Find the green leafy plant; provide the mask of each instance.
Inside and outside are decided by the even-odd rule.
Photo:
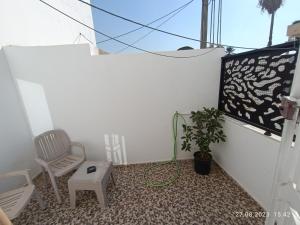
[[[219,143],[220,141],[225,142],[226,136],[223,131],[222,123],[224,122],[224,113],[221,111],[214,108],[206,108],[204,107],[202,111],[195,111],[197,112],[192,111],[190,117],[192,121],[192,125],[183,125],[184,134],[181,138],[183,139],[182,150],[191,151],[193,141],[199,147],[199,151],[200,157],[205,159],[207,158],[211,158],[211,154],[210,143]]]
[[[231,55],[234,54],[235,48],[231,47],[232,46],[227,46],[225,50],[225,53],[226,51],[227,55]]]

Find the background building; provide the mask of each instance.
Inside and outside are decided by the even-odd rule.
[[[24,1],[10,0],[1,0],[0,7],[0,46],[11,45],[29,46],[46,45],[56,45],[82,43],[89,43],[93,47],[94,47],[92,43],[95,43],[95,32],[83,26],[62,15],[48,7],[38,0],[28,0]],[[94,28],[91,8],[77,1],[59,0],[47,0],[48,3],[54,6],[58,9],[66,13],[88,25]]]

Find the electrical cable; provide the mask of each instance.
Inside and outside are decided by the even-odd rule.
[[[86,2],[82,0],[76,0],[78,1],[89,6],[105,13],[110,15],[121,19],[138,25],[154,30],[159,32],[174,36],[185,39],[198,42],[203,42],[198,39],[193,38],[182,35],[159,29],[141,23],[124,17],[108,11],[90,3]],[[224,45],[223,43],[223,46],[228,46],[236,48],[252,50],[257,48],[246,47],[229,45]],[[209,44],[216,45],[216,43],[206,42],[205,43]],[[214,2],[215,1],[211,2],[214,3]]]
[[[170,58],[179,58],[183,59],[194,58],[202,56],[207,54],[213,51],[218,48],[213,48],[209,51],[205,52],[201,54],[189,56],[173,56],[160,53],[154,52],[128,44],[128,43],[121,41],[106,34],[82,22],[75,18],[60,10],[46,2],[42,0],[37,0],[49,7],[63,15],[87,28],[92,30],[97,33],[109,38],[110,38],[115,41],[124,45],[129,46],[140,51],[141,51],[154,55]],[[288,50],[288,48],[264,48],[264,50]],[[234,48],[238,48],[240,47],[228,45],[222,45],[225,46],[229,46]],[[289,48],[292,50],[293,50],[293,48]]]
[[[154,52],[137,47],[124,42],[114,38],[92,27],[88,25],[69,15],[60,10],[53,6],[42,0],[38,0],[41,2],[51,8],[63,15],[76,22],[94,31],[95,32],[100,34],[106,37],[111,38],[115,41],[122,44],[133,48],[153,55],[161,56],[169,58],[180,58],[185,59],[199,57],[207,54],[217,49],[218,48],[213,48],[209,51],[205,52],[201,54],[189,56],[173,56],[160,53]]]
[[[93,42],[84,35],[81,33],[80,32],[80,36],[81,36],[86,40],[93,45],[95,45],[95,43]]]
[[[213,14],[212,29],[213,29],[212,38],[212,43],[216,44],[215,43],[215,0],[212,1]]]
[[[73,40],[73,44],[76,44],[78,39],[80,39],[80,34],[82,33],[79,33],[76,37],[74,41]]]
[[[223,2],[222,1],[224,0],[220,0],[220,38],[219,36],[220,41],[219,41],[221,45],[222,39],[222,6]]]
[[[155,27],[158,28],[160,27],[169,21],[171,19],[181,12],[181,11],[187,7],[189,5],[186,5],[172,15],[157,26]],[[132,41],[131,45],[134,45],[142,40],[148,36],[152,33],[154,32],[154,30],[150,30],[149,32],[137,39],[133,42]],[[120,53],[124,51],[130,47],[127,46],[125,47],[120,50],[114,53]]]
[[[180,9],[184,8],[193,2],[195,0],[192,0],[183,5],[177,8],[166,14],[165,15],[158,18],[147,24],[145,25],[150,25],[160,20],[165,18],[174,13],[177,11],[182,10]],[[118,38],[129,34],[144,28],[144,26],[141,26],[137,28],[124,33],[116,36],[114,36],[114,38]],[[101,41],[96,42],[96,44],[98,44],[106,42],[111,40],[113,39],[109,38]]]
[[[170,35],[189,40],[199,42],[203,42],[209,44],[213,45],[212,46],[216,45],[217,47],[217,44],[213,42],[205,42],[198,39],[193,38],[178,34],[166,31],[152,27],[130,19],[124,17],[108,11],[90,3],[86,2],[82,0],[76,0],[91,7],[108,14],[112,16],[117,17],[126,21],[154,30],[160,32]],[[258,48],[249,47],[237,46],[225,44],[222,44],[223,47],[229,47],[242,49],[251,50],[257,50]],[[267,48],[264,50],[276,50],[285,49],[287,48]],[[112,40],[117,40],[113,38],[112,38]],[[132,48],[136,48],[138,47],[134,47]],[[43,0],[39,0],[41,1]]]
[[[217,2],[219,3],[218,6],[218,14],[217,17],[218,15],[217,22],[217,45],[219,45],[219,30],[220,16],[220,0]]]
[[[210,12],[211,10],[210,17],[210,27],[209,25],[210,33],[209,37],[210,47],[213,45],[211,45],[212,41],[212,19],[213,13],[212,12],[213,8],[211,4],[211,8]],[[210,0],[212,1],[214,0]]]
[[[91,7],[108,14],[110,15],[121,19],[138,25],[151,29],[156,30],[156,31],[171,35],[186,39],[188,40],[200,42],[200,40],[193,38],[178,34],[162,30],[149,26],[145,24],[143,24],[139,22],[133,21],[135,20],[129,19],[124,17],[108,11],[90,3],[86,2],[82,0],[78,0],[78,1],[83,3]]]
[[[173,116],[172,121],[172,127],[173,147],[173,156],[171,160],[170,161],[162,162],[157,163],[153,164],[144,170],[144,175],[145,185],[149,187],[164,187],[169,185],[176,181],[179,178],[180,174],[180,167],[179,163],[177,159],[177,149],[178,129],[178,119],[180,118],[182,119],[184,124],[186,125],[186,121],[184,117],[182,116],[185,114],[181,114],[176,111]],[[149,176],[152,171],[161,166],[167,165],[170,164],[175,164],[176,171],[174,175],[171,177],[165,180],[161,181],[155,181],[150,179]]]

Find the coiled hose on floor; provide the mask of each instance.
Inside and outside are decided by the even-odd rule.
[[[155,163],[145,169],[144,173],[144,177],[146,186],[151,187],[162,187],[170,185],[178,179],[180,175],[180,168],[179,163],[177,160],[177,147],[178,127],[178,119],[181,117],[185,125],[186,124],[185,117],[184,119],[183,114],[181,114],[176,111],[173,116],[172,121],[172,126],[173,146],[173,156],[171,160],[170,161]],[[168,164],[174,164],[176,168],[176,170],[175,174],[171,177],[165,180],[161,181],[154,181],[149,178],[150,172],[156,169],[156,170],[161,166],[167,165]]]

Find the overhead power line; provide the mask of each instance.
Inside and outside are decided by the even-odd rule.
[[[90,44],[95,45],[94,42],[87,38],[84,34],[80,33],[80,37],[81,36],[90,43]]]
[[[217,49],[218,48],[212,48],[208,51],[205,52],[201,54],[189,56],[176,56],[168,55],[160,53],[154,52],[137,47],[124,42],[119,40],[104,33],[82,22],[75,18],[60,10],[46,2],[42,0],[38,0],[47,6],[58,12],[63,15],[76,22],[92,30],[97,33],[102,35],[124,45],[128,46],[141,51],[146,52],[150,54],[164,57],[173,58],[185,58],[185,59],[189,58],[193,58],[202,56],[207,54]]]
[[[135,24],[154,30],[159,32],[174,36],[185,39],[198,42],[202,42],[202,41],[197,39],[174,33],[166,31],[156,28],[150,26],[124,17],[108,11],[93,4],[86,2],[82,0],[76,0],[83,3],[91,7],[110,15]],[[207,41],[203,43],[210,44],[213,46],[217,46],[228,47],[243,49],[248,50],[255,50],[259,48],[257,48],[241,46],[238,46],[226,44],[220,44],[213,42],[209,42]],[[283,50],[287,48],[275,48],[269,47],[271,48],[265,48],[265,50]],[[208,3],[213,5],[213,1],[212,0]]]
[[[82,37],[91,44],[94,45],[95,45],[95,43],[89,39],[84,35],[80,32],[73,42],[73,44],[77,44],[80,43],[81,37]]]
[[[135,46],[119,40],[96,29],[86,24],[75,18],[60,10],[46,2],[42,0],[38,0],[42,3],[56,11],[74,21],[91,30],[108,38],[110,38],[115,41],[122,44],[147,53],[155,55],[160,56],[171,58],[186,58],[184,59],[190,58],[194,58],[202,56],[207,54],[213,51],[218,48],[211,48],[211,50],[203,53],[201,54],[189,56],[177,56],[167,55],[160,53],[154,52],[141,48]],[[264,50],[289,50],[286,48],[271,48],[267,47],[269,48],[264,48]],[[230,45],[221,45],[224,46],[234,47],[238,48],[238,47]],[[295,48],[291,48],[292,51]]]
[[[191,4],[194,0],[192,0],[179,7],[166,14],[165,15],[158,18],[147,24],[145,25],[150,25],[160,20],[165,18],[174,13],[178,11],[180,11],[184,8]],[[114,36],[114,38],[118,38],[129,34],[144,28],[144,26],[141,26],[137,28],[124,33],[116,36]],[[95,44],[98,44],[106,42],[111,40],[113,39],[109,38],[101,41],[99,41]]]
[[[216,0],[211,0],[212,2],[210,9],[210,24],[209,28],[210,32],[209,37],[209,42],[214,43],[218,44],[216,45],[221,45],[222,21],[222,0],[218,0],[218,4],[216,7]],[[216,14],[217,16],[217,24],[216,21]],[[215,37],[215,35],[216,36],[216,40]],[[216,35],[215,34],[216,32]]]
[[[78,43],[80,41],[81,33],[79,33],[76,37],[74,41],[73,40],[73,44],[74,44]],[[78,42],[77,42],[77,41],[78,41]]]
[[[188,6],[188,4],[185,4],[185,6],[180,8],[179,10],[172,15],[157,26],[155,27],[157,28],[161,27],[163,25],[178,14]],[[149,32],[137,39],[133,42],[130,44],[134,45],[142,40],[148,36],[156,30],[150,30]],[[126,47],[121,49],[122,50],[120,50],[115,53],[119,53],[124,51],[129,48],[127,45]]]
[[[97,6],[90,3],[86,2],[82,0],[77,0],[80,2],[105,13],[110,15],[121,19],[138,25],[154,30],[162,33],[174,36],[185,39],[198,42],[202,42],[198,39],[197,39],[174,33],[167,31],[166,31],[144,24],[141,23],[124,17],[111,12]],[[224,46],[236,48],[251,50],[255,49],[257,48],[246,47],[240,46],[226,45],[222,44],[222,46]],[[215,43],[209,42],[205,42],[205,43],[213,45],[218,45]]]
[[[162,30],[149,26],[145,24],[143,24],[139,22],[133,21],[135,20],[129,19],[124,17],[108,11],[90,3],[86,2],[82,0],[78,0],[78,1],[83,3],[91,7],[108,14],[112,16],[117,17],[121,19],[138,25],[151,29],[156,30],[156,31],[171,35],[175,36],[189,40],[200,42],[200,40],[194,38],[188,37],[181,35],[177,34]]]

